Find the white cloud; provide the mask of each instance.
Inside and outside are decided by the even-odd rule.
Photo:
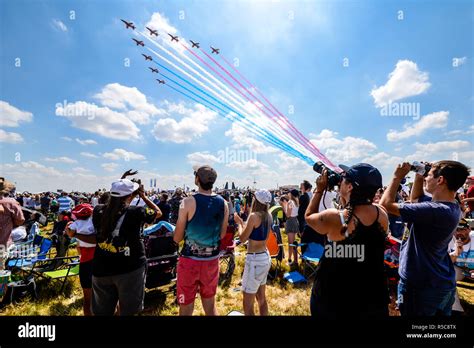
[[[0,129],[0,143],[8,143],[15,144],[22,143],[24,140],[22,136],[20,134],[12,132],[7,132],[2,129]]]
[[[201,104],[194,104],[192,108],[189,108],[182,104],[167,103],[168,113],[176,113],[186,116],[177,121],[173,118],[164,118],[157,121],[152,131],[152,133],[156,140],[164,142],[170,141],[176,143],[189,143],[195,139],[200,137],[209,131],[209,125],[216,117],[217,113],[208,109]]]
[[[405,160],[410,162],[415,160],[420,161],[434,161],[458,158],[456,159],[470,166],[474,163],[474,157],[470,156],[473,152],[472,149],[472,145],[469,141],[459,140],[453,141],[443,141],[423,144],[419,143],[414,143],[414,152],[406,157]]]
[[[207,151],[203,152],[197,152],[191,153],[187,155],[188,162],[192,165],[203,165],[208,164],[219,163],[220,159]]]
[[[105,170],[111,172],[117,169],[118,165],[117,163],[105,163],[101,164],[101,167]]]
[[[171,24],[169,20],[165,15],[155,11],[152,15],[149,21],[145,25],[145,26],[158,31],[159,36],[157,37],[151,34],[146,28],[142,29],[146,36],[162,44],[164,44],[180,52],[184,52],[185,48],[181,44],[188,46],[190,46],[187,41],[181,35],[178,29]],[[170,38],[167,33],[174,35],[174,36],[179,35],[179,45],[175,42],[170,42]]]
[[[453,130],[446,133],[448,136],[452,136],[465,135],[474,134],[474,125],[472,125],[466,130]]]
[[[146,160],[146,157],[140,154],[139,154],[129,151],[122,149],[115,149],[111,152],[105,153],[104,152],[103,157],[114,161],[122,160],[121,159],[126,161],[133,160]]]
[[[81,152],[80,155],[88,158],[98,158],[100,157],[96,155],[88,152]]]
[[[231,129],[227,130],[225,133],[225,137],[231,137],[232,141],[234,142],[233,147],[238,148],[246,147],[250,150],[256,153],[261,154],[270,153],[274,153],[278,152],[278,149],[272,146],[267,145],[264,143],[254,138],[253,134],[249,133],[246,129],[236,123],[232,123]]]
[[[156,13],[153,13],[151,19],[147,22],[145,26],[147,26],[150,28],[158,31],[160,36],[167,36],[167,33],[174,35],[178,34],[178,29],[171,25],[169,22],[168,18],[167,18],[162,14],[158,12],[154,12]]]
[[[67,32],[68,30],[67,26],[60,20],[56,19],[53,19],[52,21],[53,27],[63,32]]]
[[[260,162],[254,159],[250,159],[246,161],[235,161],[228,164],[226,166],[240,171],[244,171],[257,174],[262,174],[269,169],[269,166],[262,162]]]
[[[69,137],[64,136],[62,137],[61,138],[61,139],[69,142],[73,140],[73,139]]]
[[[20,123],[24,123],[31,122],[33,118],[33,114],[30,112],[24,111],[17,108],[5,101],[0,101],[0,127],[18,127]]]
[[[147,97],[135,87],[129,87],[121,85],[117,83],[106,84],[102,91],[94,96],[102,105],[123,112],[130,120],[139,124],[147,124],[151,122],[151,117],[157,115],[161,115],[165,114],[165,111],[159,109],[154,105],[148,102]]]
[[[336,164],[336,162],[341,163],[347,163],[356,159],[359,159],[368,155],[373,151],[377,149],[377,146],[373,143],[363,138],[349,136],[342,138],[337,137],[338,133],[325,129],[320,134],[312,135],[313,138],[309,140],[319,149],[324,153],[326,157]]]
[[[382,86],[374,88],[371,92],[371,94],[377,107],[381,107],[385,104],[409,97],[421,94],[427,91],[430,86],[428,73],[420,71],[416,63],[408,60],[399,60],[396,65],[395,69],[389,74],[389,78],[386,84]]]
[[[380,152],[368,157],[362,159],[361,163],[367,163],[372,165],[381,171],[384,170],[391,170],[395,168],[399,163],[402,163],[403,159],[402,157],[390,155],[384,152]]]
[[[423,151],[434,154],[437,153],[450,150],[458,150],[470,147],[471,144],[467,141],[459,140],[454,141],[444,141],[433,143],[429,143],[425,144],[415,143],[415,149],[418,150]]]
[[[74,139],[80,144],[84,146],[85,145],[96,145],[97,143],[97,142],[91,139],[83,140],[82,140],[78,138]]]
[[[433,128],[442,128],[447,125],[448,121],[449,111],[439,111],[424,116],[417,122],[411,125],[405,125],[403,131],[390,130],[387,135],[387,141],[397,141],[405,139],[410,137],[419,135],[428,129]]]
[[[19,179],[20,178],[28,177],[28,175],[40,175],[40,177],[47,178],[51,176],[59,176],[60,172],[52,167],[47,167],[37,162],[33,161],[27,161],[25,162],[19,162],[12,164],[0,164],[1,171],[9,176],[19,175]]]
[[[275,165],[272,167],[277,170],[278,174],[269,178],[267,185],[269,187],[274,187],[277,183],[281,185],[292,184],[299,184],[304,180],[308,180],[313,183],[317,175],[312,169],[312,167],[305,162],[300,159],[282,152],[279,155],[277,160],[275,160]]]
[[[76,167],[72,168],[73,172],[80,173],[90,173],[91,171],[91,170],[81,167]]]
[[[140,129],[127,117],[122,113],[114,111],[106,107],[99,107],[96,105],[82,101],[78,101],[74,103],[70,103],[65,106],[61,104],[56,104],[56,115],[67,118],[72,122],[72,126],[81,129],[109,138],[123,140],[135,140],[139,139]]]
[[[16,183],[18,192],[26,191],[33,192],[55,191],[58,189],[64,189],[68,191],[79,191],[92,192],[100,188],[108,188],[110,184],[117,177],[101,177],[80,169],[76,171],[67,170],[63,172],[53,167],[48,167],[35,161],[27,161],[23,162],[16,162],[12,164],[0,164],[0,172],[9,180]]]
[[[52,162],[59,162],[71,164],[73,163],[77,163],[78,161],[65,156],[61,156],[63,157],[52,158],[48,157],[44,158],[45,161]]]

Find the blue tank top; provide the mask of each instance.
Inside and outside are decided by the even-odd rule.
[[[225,202],[223,198],[219,195],[209,196],[198,193],[193,196],[196,202],[196,208],[195,213],[191,220],[187,222],[185,233],[183,249],[181,251],[181,256],[188,257],[194,259],[207,259],[217,258],[219,255],[220,234],[224,218]]]
[[[262,221],[260,225],[256,228],[254,228],[249,237],[249,239],[257,241],[261,241],[266,240],[268,235],[269,229],[269,222],[266,224]],[[271,217],[268,218],[271,219]]]

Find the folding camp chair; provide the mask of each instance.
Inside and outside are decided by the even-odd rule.
[[[67,278],[79,275],[79,256],[71,256],[63,257],[55,256],[57,257],[36,259],[31,265],[26,264],[19,268],[23,273],[22,280],[30,280],[33,278],[35,283],[40,279],[52,280],[52,281],[64,279],[60,291],[62,292],[64,288]]]
[[[8,284],[9,292],[7,296],[5,296],[4,301],[9,301],[11,304],[19,294],[30,291],[35,299],[37,298],[36,285],[35,276],[31,273],[36,263],[46,259],[51,252],[52,242],[50,239],[46,239],[37,235],[31,242],[17,243],[10,247],[8,253],[8,258],[6,262],[6,268],[12,271],[12,279],[15,280]]]
[[[19,270],[31,269],[36,262],[46,259],[51,252],[52,242],[50,239],[43,238],[39,236],[35,236],[37,237],[30,243],[20,243],[12,245],[8,252],[8,259],[6,263],[7,269],[14,270],[12,271]]]
[[[317,266],[320,260],[324,253],[324,246],[320,244],[316,243],[298,243],[300,244],[294,243],[296,244],[290,244],[290,246],[296,247],[303,263],[303,274],[306,275],[307,269],[310,269],[310,273],[306,278],[310,278],[315,275]],[[301,246],[306,246],[305,251],[301,252]]]
[[[268,274],[271,279],[276,278],[279,273],[281,269],[281,263],[283,259],[283,245],[281,241],[281,237],[280,230],[278,225],[273,225],[272,230],[267,240],[267,248],[269,252],[272,261],[272,265],[273,271],[271,269]]]
[[[65,285],[68,278],[80,275],[79,274],[79,256],[74,256],[72,257],[66,257],[62,258],[64,262],[57,268],[53,270],[40,273],[41,277],[48,279],[52,281],[59,281],[63,278],[62,285],[60,291],[61,293],[64,289]]]

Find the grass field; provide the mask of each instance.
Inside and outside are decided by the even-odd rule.
[[[82,290],[77,276],[75,279],[68,281],[64,291],[60,293],[60,284],[48,283],[42,280],[38,281],[38,300],[34,300],[28,297],[17,303],[11,304],[0,310],[0,315],[13,316],[35,315],[46,316],[75,316],[82,315]],[[305,316],[310,314],[309,304],[312,282],[300,285],[293,285],[280,278],[268,281],[267,296],[270,315],[299,316]],[[240,283],[244,265],[245,251],[244,247],[237,247],[236,252],[236,267],[230,282],[219,287],[216,298],[217,308],[219,315],[226,315],[233,310],[242,311],[242,294],[240,290]],[[178,314],[178,309],[173,292],[164,292],[170,290],[169,286],[156,290],[146,290],[144,315],[159,316],[173,316]],[[474,283],[461,282],[457,285],[462,304],[468,314],[474,315]],[[390,315],[395,316],[399,315],[394,303],[394,292],[392,288],[392,302],[390,306]],[[195,315],[200,315],[204,314],[199,298],[196,302]],[[289,270],[289,266],[284,259],[281,274]],[[286,243],[286,235],[283,234],[283,242]],[[71,249],[70,254],[75,253],[75,249]]]

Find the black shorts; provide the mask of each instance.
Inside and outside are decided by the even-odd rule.
[[[92,288],[92,266],[93,260],[91,260],[86,262],[80,263],[79,272],[80,283],[82,288],[84,289],[88,289]]]

